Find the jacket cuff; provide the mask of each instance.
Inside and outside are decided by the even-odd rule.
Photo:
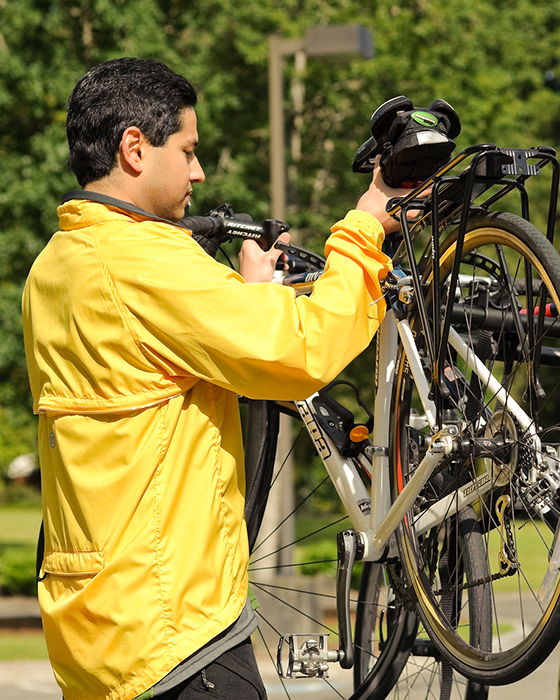
[[[331,230],[334,234],[338,230],[350,227],[358,229],[362,234],[371,240],[376,247],[380,250],[385,237],[385,232],[380,222],[372,215],[366,212],[359,210],[350,210],[346,215],[344,219],[336,223]]]

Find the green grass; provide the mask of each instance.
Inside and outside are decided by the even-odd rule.
[[[43,633],[40,631],[25,631],[15,632],[0,631],[0,661],[27,659],[48,659],[47,651]]]
[[[336,576],[337,564],[337,533],[352,525],[348,518],[336,523],[343,515],[330,515],[305,516],[297,518],[296,525],[296,536],[300,541],[296,547],[295,561],[301,564],[298,571],[306,576],[314,576],[320,573],[324,573],[333,577]]]
[[[34,556],[42,515],[41,509],[37,507],[4,506],[0,508],[0,569],[3,563],[5,569],[10,562],[13,568],[17,559],[21,559],[21,566],[25,565],[26,569],[30,569],[28,578],[34,578]],[[42,630],[29,630],[15,631],[0,630],[0,661],[24,659],[48,659],[46,646]]]
[[[42,515],[41,509],[36,507],[10,507],[4,506],[0,508],[0,547],[16,545],[35,545],[38,537]]]

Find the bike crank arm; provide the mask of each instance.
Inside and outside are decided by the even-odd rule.
[[[328,677],[329,663],[338,662],[343,669],[352,669],[354,662],[354,655],[350,608],[351,577],[355,561],[362,559],[364,546],[362,535],[353,530],[349,529],[338,533],[337,538],[338,559],[336,592],[338,623],[339,650],[328,650],[328,634],[290,634],[282,636],[279,641],[277,653],[277,667],[279,675],[285,678]],[[287,645],[289,654],[284,654]]]
[[[337,534],[338,563],[337,572],[337,585],[336,589],[339,641],[340,646],[339,653],[339,663],[342,668],[347,669],[352,668],[354,661],[350,608],[350,599],[351,579],[354,562],[362,559],[364,547],[362,535],[352,530],[346,530]]]

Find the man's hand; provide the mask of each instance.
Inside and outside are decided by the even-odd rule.
[[[362,196],[357,204],[356,209],[372,214],[382,225],[386,233],[390,233],[400,229],[400,222],[387,215],[386,208],[387,202],[394,197],[402,197],[410,194],[411,190],[403,188],[391,188],[385,184],[379,165],[379,156],[374,170],[373,179],[369,188]],[[418,212],[417,210],[408,212],[408,218],[413,218]],[[421,196],[426,196],[431,192],[428,190]]]
[[[271,283],[278,259],[283,259],[283,252],[273,246],[269,251],[263,251],[256,241],[248,239],[243,242],[239,256],[239,271],[241,275],[249,283],[267,282]],[[277,240],[288,243],[290,239],[289,233],[282,233]]]

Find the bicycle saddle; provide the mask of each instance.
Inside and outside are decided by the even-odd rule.
[[[370,121],[370,129],[372,136],[357,150],[353,164],[353,172],[369,172],[374,169],[376,155],[381,155],[380,165],[385,183],[392,187],[412,186],[428,178],[448,161],[455,146],[454,138],[459,135],[461,128],[459,116],[450,104],[441,99],[437,99],[425,108],[416,108],[408,97],[401,95],[385,102],[373,114]]]

